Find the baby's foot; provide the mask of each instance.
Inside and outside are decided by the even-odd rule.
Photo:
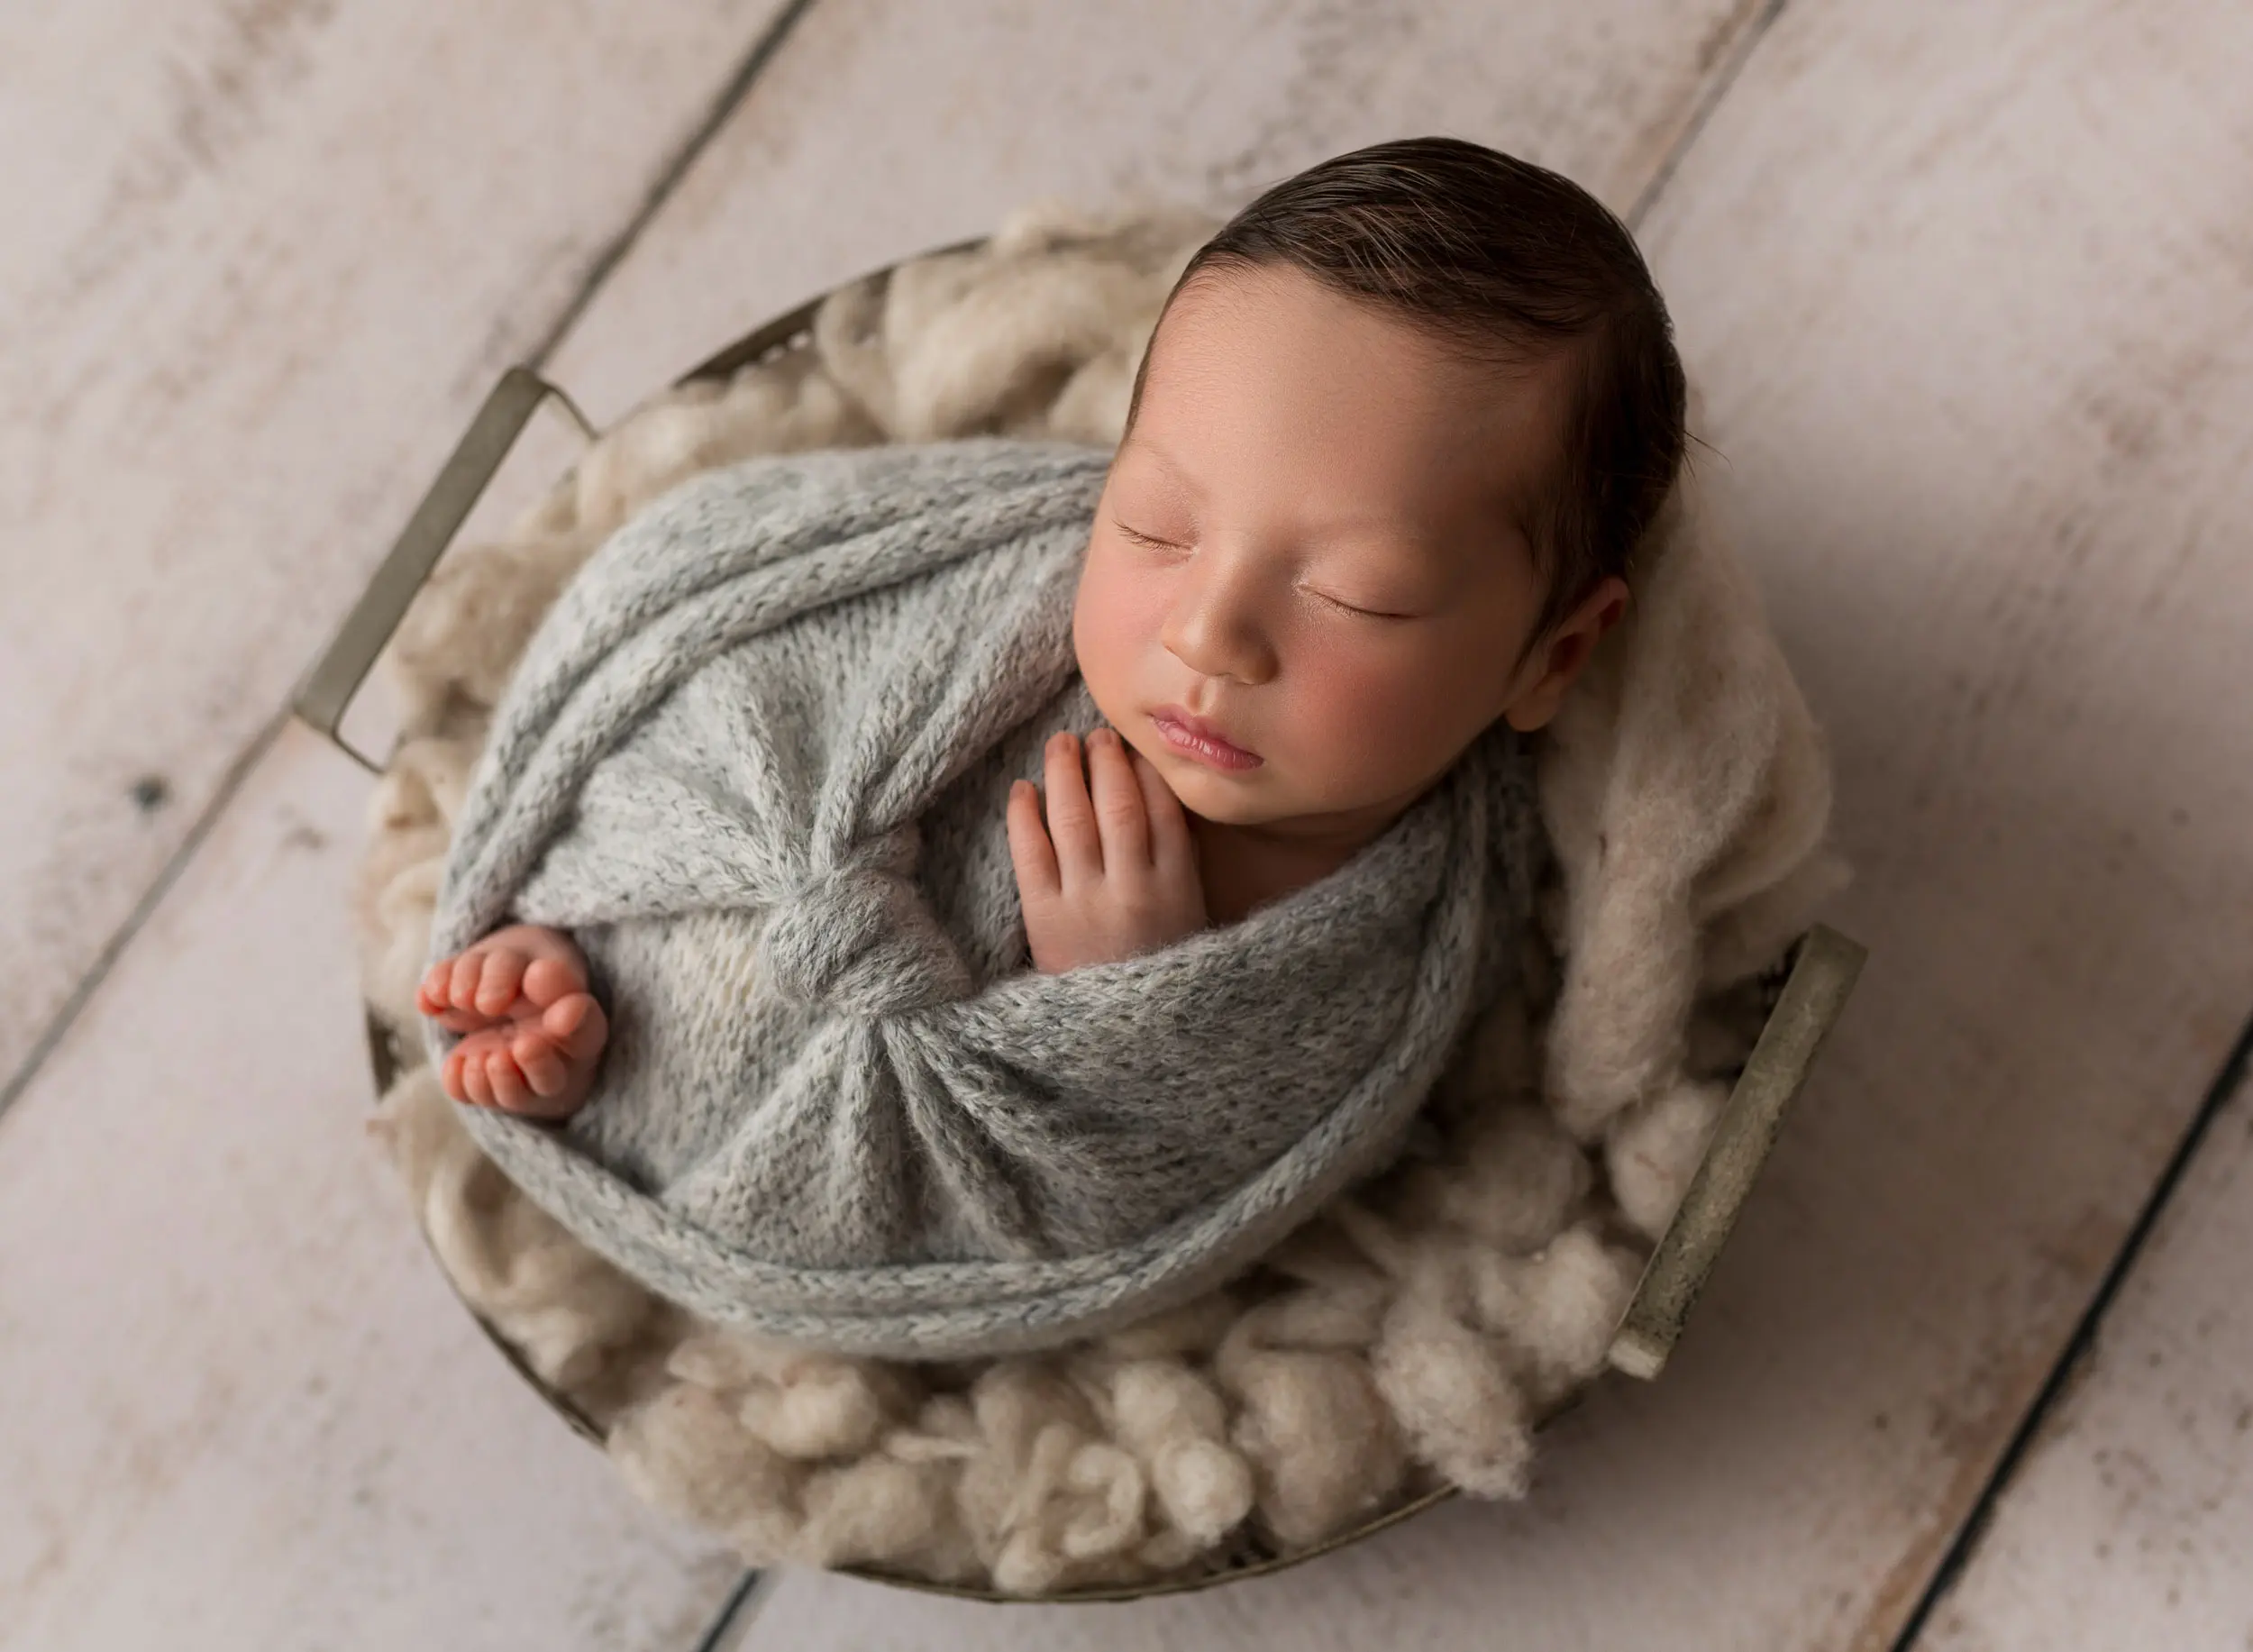
[[[607,1034],[607,1018],[589,990],[584,956],[568,936],[554,928],[521,925],[496,931],[456,956],[432,965],[420,988],[418,1009],[449,1030],[465,1035],[443,1064],[442,1084],[452,1099],[544,1119],[566,1118],[586,1101]]]

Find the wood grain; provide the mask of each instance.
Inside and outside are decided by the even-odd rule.
[[[1448,1509],[1305,1571],[1196,1598],[1113,1609],[969,1609],[809,1574],[786,1581],[752,1632],[754,1647],[1885,1647],[1925,1584],[2253,1000],[2253,728],[2231,666],[2253,630],[2253,20],[2241,8],[1793,0],[1662,193],[1646,233],[1711,406],[1708,432],[1781,627],[1834,743],[1859,889],[1830,917],[1873,948],[1871,964],[1663,1383],[1608,1385],[1554,1436],[1530,1505]],[[5,1072],[293,678],[498,366],[536,336],[765,14],[760,6],[643,12],[105,2],[0,24],[0,123],[20,233],[0,247],[0,518],[10,525],[0,625],[0,1074]],[[536,1408],[455,1310],[356,1129],[361,1098],[342,885],[363,781],[293,737],[268,762],[0,1134],[0,1645],[685,1645],[723,1570],[624,1510],[601,1463]],[[1113,8],[823,0],[566,340],[556,371],[606,417],[752,322],[866,265],[987,226],[1031,196],[1227,202],[1327,151],[1405,131],[1456,130],[1558,164],[1625,205],[1683,129],[1753,8],[1729,4],[1357,7],[1273,0]],[[2234,1420],[2230,1161],[2212,1160],[2124,1343],[2183,1372],[2176,1391],[2102,1363],[1935,1632],[1949,1646],[2041,1645],[2090,1576],[2088,1493],[2180,1561],[2131,1562],[2121,1634],[2243,1611],[2221,1559],[2240,1491],[2187,1465]],[[2176,1493],[2102,1488],[2113,1442],[2132,1443]]]
[[[696,0],[655,10],[615,0],[453,5],[433,0],[95,0],[0,14],[0,1093],[312,657],[497,369],[536,345],[558,321],[777,9],[780,0]]]
[[[1713,425],[1775,614],[1838,752],[1842,831],[1864,877],[1836,921],[1872,945],[1874,961],[1756,1209],[1772,1238],[1740,1230],[1706,1328],[1758,1340],[1714,1349],[1713,1382],[1744,1425],[1707,1442],[1792,1480],[1795,1497],[1756,1526],[1711,1532],[1702,1557],[1716,1575],[1745,1544],[1765,1556],[1760,1589],[1713,1599],[1710,1644],[1760,1644],[1754,1624],[1801,1646],[1889,1647],[2051,1365],[2253,1003],[2253,720],[2244,716],[2239,661],[2253,629],[2253,570],[2241,525],[2253,509],[2253,108],[2234,92],[2253,70],[2253,14],[2195,5],[1909,7],[1856,3],[1784,12],[1658,206],[1648,239],[1712,401]]]
[[[634,1505],[603,1459],[561,1428],[476,1331],[424,1251],[395,1178],[362,1130],[369,1106],[345,910],[368,782],[324,745],[292,728],[251,777],[214,833],[9,1119],[0,1157],[0,1649],[62,1652],[160,1645],[177,1652],[246,1648],[686,1648],[733,1583],[733,1562]]]
[[[1058,7],[1030,0],[820,0],[638,242],[557,356],[556,372],[602,422],[724,343],[806,297],[883,262],[993,228],[1013,209],[1047,198],[1093,210],[1154,203],[1228,210],[1265,185],[1341,150],[1390,137],[1443,132],[1496,143],[1568,172],[1621,211],[1631,205],[1694,113],[1758,0],[1551,0],[1500,7],[1464,0],[1364,5],[1340,0],[1149,0],[1149,4]]]
[[[1933,1652],[2079,1652],[2141,1645],[2189,1647],[2242,1646],[2253,1615],[2253,1577],[2244,1562],[2253,1511],[2253,1313],[2245,1298],[2244,1259],[2253,1248],[2253,1088],[2239,1082],[2100,1327],[2095,1344],[2013,1475],[1955,1586],[1941,1599],[1918,1645]]]

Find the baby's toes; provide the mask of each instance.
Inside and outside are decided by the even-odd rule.
[[[547,956],[532,959],[521,973],[522,992],[532,1004],[547,1010],[571,995],[586,992],[588,983],[583,965],[570,956]]]
[[[529,962],[524,954],[510,948],[496,948],[485,954],[483,967],[477,984],[474,1006],[477,1011],[488,1018],[499,1018],[516,999]]]
[[[593,995],[580,990],[560,999],[544,1012],[539,1025],[570,1063],[587,1060],[599,1054],[607,1038],[607,1017]]]
[[[475,1013],[479,989],[489,954],[472,947],[452,960],[446,991],[448,1003],[458,1011]]]
[[[455,1051],[454,1059],[459,1060],[459,1078],[462,1099],[476,1105],[490,1107],[496,1104],[488,1076],[485,1047],[465,1047]]]
[[[432,965],[418,989],[417,1006],[419,1012],[452,1032],[465,1034],[488,1027],[493,1018],[468,1006],[457,1008],[452,1004],[452,985],[456,960],[449,959]]]
[[[510,1050],[499,1047],[487,1056],[484,1065],[485,1075],[495,1105],[506,1111],[522,1111],[533,1100],[532,1092]]]
[[[449,959],[432,963],[418,987],[417,1006],[422,1014],[434,1018],[452,1008],[451,981],[455,960]]]
[[[542,1030],[529,1029],[519,1034],[510,1046],[516,1063],[534,1094],[544,1100],[561,1096],[570,1085],[572,1076],[568,1061],[557,1044]]]

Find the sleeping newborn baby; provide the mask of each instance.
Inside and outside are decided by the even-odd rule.
[[[1023,917],[1023,964],[1052,975],[1140,956],[1245,919],[1354,863],[1499,723],[1524,735],[1547,724],[1599,640],[1626,611],[1629,558],[1675,479],[1683,450],[1683,381],[1663,304],[1625,228],[1563,178],[1469,143],[1433,139],[1383,144],[1326,162],[1263,195],[1192,258],[1162,312],[1094,509],[1071,613],[1072,661],[1104,726],[1046,740],[1039,784],[1016,780],[999,818]],[[514,922],[432,965],[421,987],[421,1010],[461,1039],[442,1063],[443,1087],[455,1100],[539,1120],[564,1120],[593,1098],[612,1023],[581,948],[564,928]]]

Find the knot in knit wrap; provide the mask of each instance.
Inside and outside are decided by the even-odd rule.
[[[863,1017],[890,1016],[971,996],[974,985],[968,966],[909,880],[916,863],[917,835],[911,822],[885,834],[845,862],[813,874],[780,908],[763,935],[759,956],[764,975],[780,993],[797,1002],[825,1005],[844,1013]]]
[[[510,1179],[586,1242],[655,1291],[712,1321],[841,1351],[910,1357],[965,1357],[1071,1340],[1154,1311],[1252,1261],[1350,1181],[1382,1165],[1475,1018],[1513,972],[1541,840],[1523,739],[1498,722],[1387,829],[1332,873],[1232,923],[1133,958],[1047,975],[1031,971],[1005,827],[1010,783],[1040,777],[1046,739],[1100,726],[1072,653],[1072,601],[1108,455],[1058,444],[981,440],[762,459],[698,477],[644,509],[597,552],[552,607],[510,680],[458,818],[432,930],[434,959],[515,920],[567,928],[584,951],[612,1027],[590,1102],[561,1127],[465,1107],[469,1130]],[[456,1040],[432,1021],[425,1039],[440,1062]]]

